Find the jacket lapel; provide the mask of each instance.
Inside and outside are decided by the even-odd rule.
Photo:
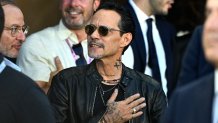
[[[132,17],[136,28],[135,29],[135,36],[131,43],[132,49],[133,49],[134,57],[134,69],[138,70],[139,71],[144,73],[145,69],[146,61],[146,53],[145,44],[142,32],[136,15],[132,7],[129,3],[127,3],[127,7]]]
[[[197,98],[198,102],[196,102],[193,106],[199,109],[194,113],[196,116],[192,118],[197,118],[192,120],[194,120],[198,122],[199,123],[211,123],[212,121],[212,108],[213,104],[214,90],[214,74],[209,75],[207,78],[206,78],[205,79],[203,83],[202,82],[200,86],[198,87],[201,88],[205,88],[205,90],[199,91],[197,91],[201,93],[198,94],[196,93]]]

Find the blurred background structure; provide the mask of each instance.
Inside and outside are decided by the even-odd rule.
[[[26,24],[30,26],[30,34],[34,32],[38,31],[44,28],[49,26],[53,26],[59,23],[60,17],[61,17],[61,13],[59,9],[59,4],[60,0],[14,0],[19,7],[20,7],[24,14]],[[125,3],[123,2],[127,0],[115,0],[118,1],[120,3]],[[107,0],[102,0],[102,2],[109,1]]]
[[[61,14],[60,10],[59,9],[59,0],[15,0],[16,4],[20,7],[24,14],[26,24],[30,26],[30,34],[34,32],[38,31],[46,27],[56,25],[59,21]]]

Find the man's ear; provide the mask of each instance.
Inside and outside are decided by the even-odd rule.
[[[130,44],[130,43],[132,40],[132,34],[130,33],[124,33],[122,36],[121,43],[120,47],[125,47]]]
[[[94,0],[93,6],[95,12],[99,6],[101,2],[101,0]]]

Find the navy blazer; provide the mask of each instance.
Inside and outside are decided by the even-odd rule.
[[[37,86],[35,82],[20,72],[17,71],[8,66],[6,66],[0,74],[0,122],[3,123],[54,123],[55,119],[53,115],[52,109],[49,102],[47,97],[43,91]],[[0,65],[3,61],[3,57],[0,53]]]
[[[214,67],[208,62],[206,61],[202,45],[202,36],[203,26],[198,26],[194,31],[189,44],[185,53],[182,64],[180,75],[179,77],[177,86],[182,86],[194,81],[195,80],[201,77],[213,72],[214,71]]]
[[[214,73],[212,73],[200,79],[199,79],[192,83],[177,89],[173,95],[170,101],[169,106],[163,118],[161,123],[212,123],[212,108],[214,93]]]
[[[172,50],[172,45],[176,35],[175,30],[171,24],[167,22],[164,18],[160,16],[156,16],[156,25],[159,32],[160,36],[163,46],[165,52],[166,64],[167,68],[165,73],[168,84],[168,90],[169,94],[171,92],[170,90],[172,89],[169,83],[171,82],[172,78],[173,65]],[[132,46],[134,57],[134,69],[140,72],[144,73],[146,64],[146,55],[145,43],[140,25],[134,10],[130,4],[128,3],[127,3],[126,7],[129,11],[133,19],[135,26],[135,32],[134,37],[131,43],[131,48]]]

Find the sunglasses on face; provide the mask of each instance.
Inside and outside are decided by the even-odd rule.
[[[90,35],[94,34],[92,33],[95,32],[96,28],[98,32],[101,36],[107,36],[110,30],[111,31],[117,31],[125,33],[124,32],[124,31],[112,28],[106,26],[102,26],[102,25],[98,27],[92,24],[87,25],[85,26],[85,30],[86,34],[90,36]]]

